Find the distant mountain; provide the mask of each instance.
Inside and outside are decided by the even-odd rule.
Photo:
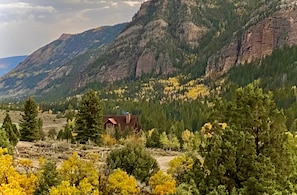
[[[47,88],[51,86],[51,82],[56,80],[62,77],[66,77],[74,72],[78,74],[84,67],[93,62],[98,54],[102,50],[109,44],[113,42],[115,38],[122,30],[126,24],[119,24],[114,26],[106,26],[92,29],[82,33],[73,35],[67,34],[60,35],[60,38],[39,49],[26,58],[26,60],[21,63],[8,74],[1,78],[0,79],[0,96],[8,97],[25,96],[36,94],[38,90]],[[54,92],[57,93],[61,90],[61,92],[65,92],[65,89],[58,89],[60,90],[55,89]]]
[[[2,58],[0,58],[0,77],[7,73],[14,68],[20,63],[28,56],[24,55],[22,56],[17,56]]]

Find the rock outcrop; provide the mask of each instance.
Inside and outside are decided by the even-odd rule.
[[[276,48],[280,48],[286,45],[293,45],[297,44],[297,11],[294,9],[287,10],[280,10],[275,13],[270,17],[264,19],[258,22],[257,24],[250,27],[246,30],[240,38],[234,38],[231,43],[225,46],[219,51],[215,54],[209,58],[208,63],[206,70],[206,74],[209,76],[221,75],[229,70],[233,66],[252,62],[254,60],[261,59],[272,53]]]
[[[83,86],[84,83],[93,82],[111,81],[120,80],[124,78],[137,78],[144,74],[159,75],[167,75],[175,72],[179,70],[175,65],[181,60],[176,56],[183,56],[183,51],[178,47],[181,42],[191,48],[198,47],[200,39],[209,29],[193,20],[192,6],[196,6],[196,2],[187,0],[153,0],[143,3],[140,9],[135,15],[132,20],[122,32],[120,33],[104,58],[108,55],[108,60],[98,60],[98,66],[91,69],[86,69],[75,85],[77,87]],[[172,21],[172,15],[181,15],[179,17]],[[184,14],[181,14],[180,7],[184,9]]]

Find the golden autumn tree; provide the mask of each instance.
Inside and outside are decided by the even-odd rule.
[[[106,133],[102,135],[102,141],[104,146],[106,146],[110,147],[116,144],[117,140],[108,134]]]
[[[58,169],[58,172],[63,181],[57,186],[50,189],[50,195],[61,194],[74,194],[77,192],[81,194],[99,194],[98,187],[99,183],[98,179],[99,177],[99,173],[95,165],[97,160],[98,160],[99,156],[94,154],[92,155],[87,155],[88,159],[86,160],[81,159],[75,151],[71,157],[62,164],[60,169]]]
[[[189,182],[189,178],[193,169],[194,165],[196,159],[199,160],[200,164],[203,165],[203,158],[202,158],[199,156],[194,156],[190,154],[183,154],[180,156],[178,156],[173,159],[169,162],[169,167],[167,171],[170,174],[174,177],[179,184],[185,182],[183,183],[187,183]]]
[[[140,190],[138,186],[137,188],[137,183],[135,178],[133,176],[129,176],[126,172],[121,170],[122,169],[116,169],[109,177],[107,183],[107,188],[108,192],[112,194],[125,195],[136,195],[140,193]]]
[[[56,187],[52,187],[50,191],[50,195],[80,195],[80,191],[74,186],[70,185],[70,182],[68,181],[62,181],[60,185]]]
[[[18,162],[14,162],[12,156],[8,154],[8,150],[0,148],[0,194],[11,195],[19,195],[17,194],[26,195],[30,195],[34,193],[37,183],[37,178],[31,170],[32,166],[33,166],[31,161],[27,160],[22,160]],[[19,167],[23,169],[25,173],[20,173],[16,170],[14,166],[12,166],[16,163],[17,163]]]
[[[176,189],[176,182],[172,177],[170,174],[167,174],[160,170],[156,173],[156,174],[151,177],[149,181],[149,186],[150,186],[152,190],[152,194],[157,195],[162,195],[171,194],[175,193]]]
[[[200,133],[198,131],[194,133],[188,130],[186,130],[182,132],[182,138],[183,144],[182,146],[184,150],[189,151],[198,150],[199,147],[201,142],[200,135]]]
[[[194,160],[193,158],[184,154],[182,155],[177,157],[173,159],[169,162],[169,167],[168,172],[173,175],[176,176],[183,174],[189,171],[193,168]]]

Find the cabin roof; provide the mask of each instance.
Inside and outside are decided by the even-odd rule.
[[[108,123],[112,123],[113,125],[117,125],[121,128],[120,129],[124,131],[127,128],[136,129],[134,130],[139,130],[140,128],[139,124],[138,123],[138,116],[134,115],[130,115],[130,120],[127,124],[127,118],[125,118],[129,116],[123,115],[105,115],[107,116],[103,116],[103,122],[105,126]]]

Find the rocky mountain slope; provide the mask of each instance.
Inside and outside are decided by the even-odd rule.
[[[81,41],[79,37],[63,47],[63,40],[71,40],[67,35],[63,36],[58,40],[32,54],[25,62],[0,81],[0,95],[8,94],[13,95],[32,93],[45,94],[57,93],[56,89],[61,88],[64,92],[64,96],[95,83],[110,82],[125,79],[133,80],[143,76],[156,77],[182,73],[197,77],[222,75],[232,67],[259,59],[271,54],[276,49],[284,46],[297,44],[297,0],[280,1],[276,0],[265,1],[251,0],[244,1],[240,0],[217,0],[213,1],[189,0],[151,0],[145,2],[130,22],[122,29],[118,30],[119,34],[115,33],[111,45],[102,50],[82,55],[88,46],[82,47],[84,49],[72,51]],[[86,35],[92,43],[97,38]],[[59,57],[54,57],[53,53],[60,53]],[[38,64],[42,64],[42,70]],[[96,44],[96,48],[101,47]]]
[[[11,56],[13,57],[0,58],[0,77],[7,73],[14,68],[26,58],[28,56]]]
[[[289,7],[286,6],[272,14],[268,17],[261,20],[254,25],[247,28],[242,35],[238,37],[234,37],[231,41],[220,50],[209,58],[207,67],[206,72],[210,75],[219,75],[229,70],[232,66],[242,64],[249,63],[253,61],[258,59],[262,59],[271,54],[275,49],[284,47],[286,45],[291,46],[297,44],[297,13],[296,8],[297,2],[292,1]]]
[[[175,0],[153,0],[145,3],[124,30],[116,39],[109,49],[94,63],[86,68],[74,85],[77,89],[89,83],[120,80],[126,78],[134,79],[143,75],[149,75],[154,77],[181,73],[189,73],[195,76],[212,75],[220,75],[227,71],[233,66],[264,57],[270,54],[275,49],[287,45],[296,44],[296,1],[280,1],[276,0],[268,1],[242,1],[238,0],[226,1],[221,0],[213,1]]]
[[[26,58],[26,59],[8,74],[0,79],[0,94],[3,96],[14,96],[34,94],[39,90],[50,86],[52,82],[73,72],[78,72],[86,66],[95,60],[98,53],[114,40],[115,38],[121,31],[126,24],[120,24],[113,26],[107,26],[89,30],[85,32],[76,35],[64,34],[60,36],[60,38],[39,49]]]

